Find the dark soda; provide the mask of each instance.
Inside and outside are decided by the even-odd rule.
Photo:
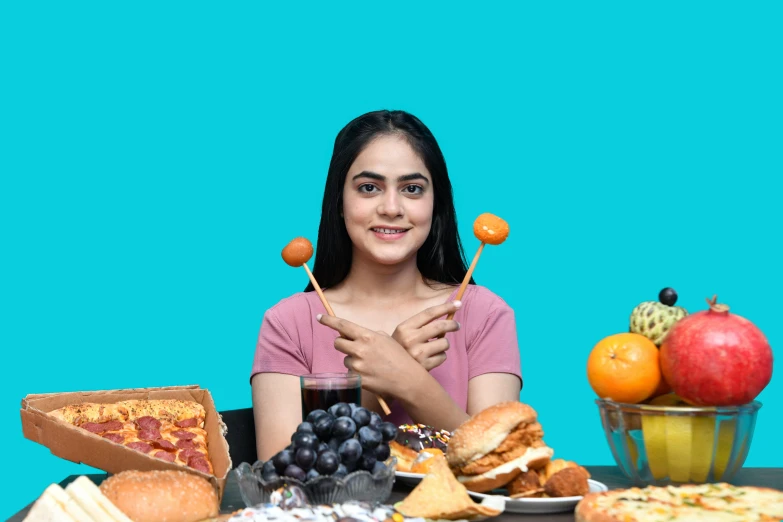
[[[351,388],[343,388],[321,389],[314,387],[305,387],[301,389],[302,415],[303,420],[312,411],[318,409],[326,410],[333,405],[341,402],[346,403],[353,403],[357,405],[361,405],[361,388],[359,386]]]

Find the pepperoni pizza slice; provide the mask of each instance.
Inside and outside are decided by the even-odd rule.
[[[171,400],[130,400],[111,404],[84,403],[66,406],[49,413],[54,417],[116,443],[169,462],[175,462],[209,474],[213,473],[207,447],[207,436],[204,427],[205,411],[202,405],[193,401]]]

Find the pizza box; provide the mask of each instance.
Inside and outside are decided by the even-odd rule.
[[[77,392],[38,394],[27,395],[21,402],[21,418],[24,437],[48,447],[54,455],[76,463],[83,463],[110,473],[117,473],[127,470],[175,470],[186,471],[204,477],[212,483],[221,499],[228,473],[232,466],[225,434],[226,427],[216,409],[210,392],[196,385],[184,386]],[[206,411],[205,426],[209,456],[215,475],[205,474],[181,464],[171,463],[95,436],[83,429],[62,422],[46,414],[69,404],[91,403],[110,403],[134,399],[170,399],[191,400],[202,404]]]

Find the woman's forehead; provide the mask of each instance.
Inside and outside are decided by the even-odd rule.
[[[396,178],[403,175],[414,173],[420,173],[429,179],[431,177],[422,159],[414,150],[403,136],[395,135],[384,135],[376,138],[369,143],[357,157],[349,170],[348,181],[354,175],[364,171],[373,172],[389,178]]]

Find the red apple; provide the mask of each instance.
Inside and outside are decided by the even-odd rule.
[[[716,303],[716,297],[709,301],[709,309],[688,315],[677,322],[669,332],[660,348],[660,359],[663,376],[676,394],[689,403],[700,406],[736,406],[752,402],[771,380],[773,361],[772,351],[766,337],[752,322],[736,314],[730,314],[728,306]]]

